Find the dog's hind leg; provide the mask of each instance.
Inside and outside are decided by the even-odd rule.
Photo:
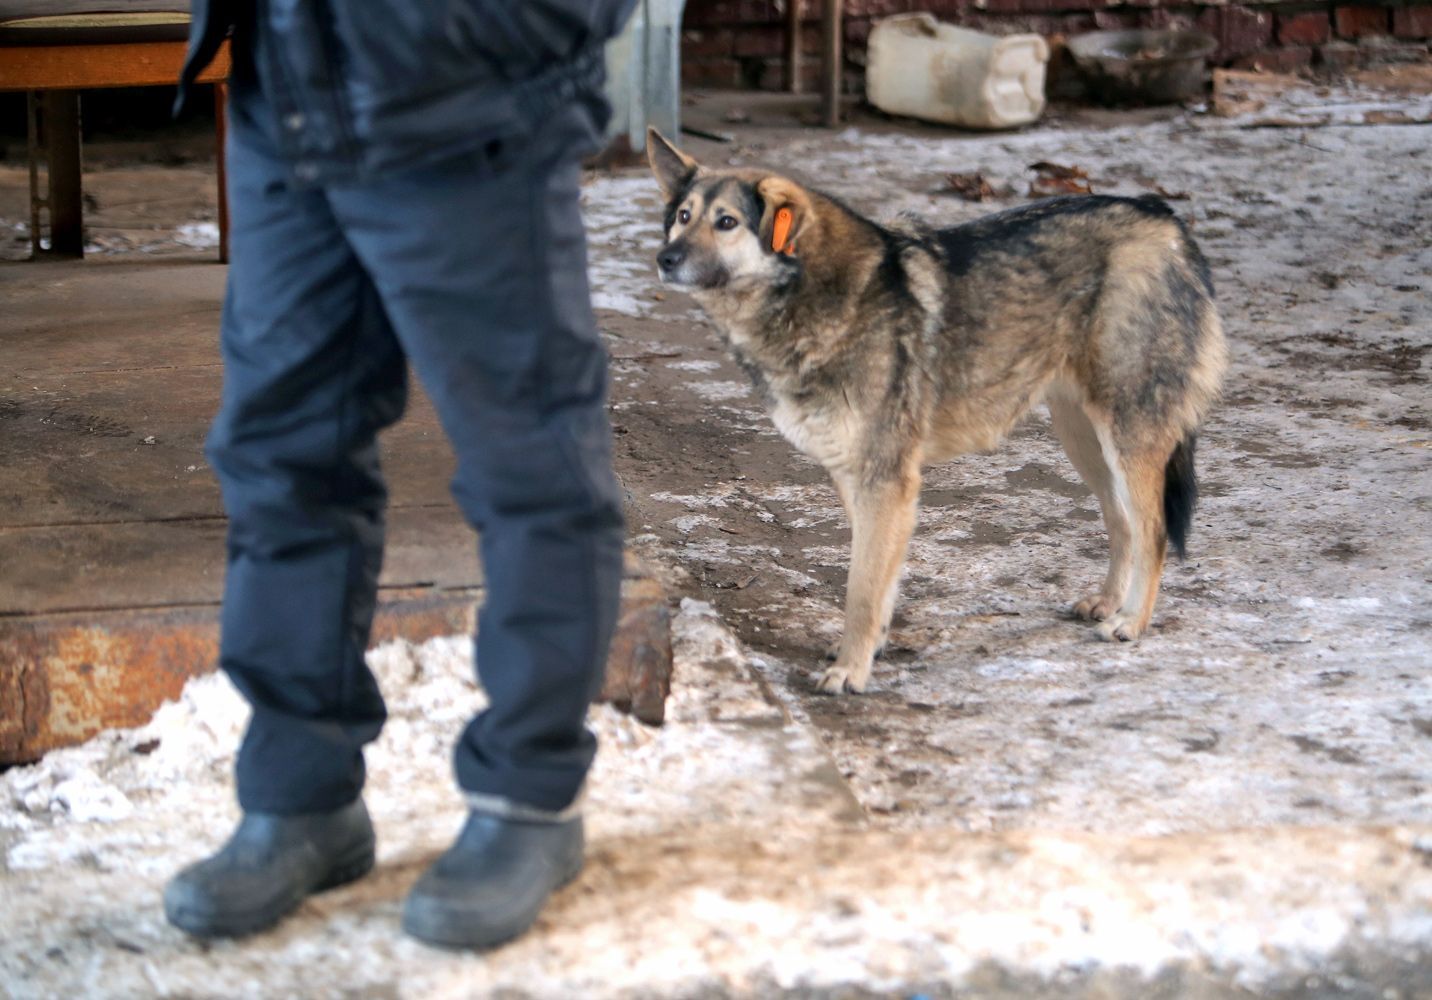
[[[1112,641],[1134,641],[1146,630],[1152,615],[1160,585],[1167,544],[1164,506],[1165,472],[1170,449],[1146,449],[1120,456],[1130,504],[1133,573],[1122,605],[1098,626],[1097,633],[1101,638]]]
[[[916,520],[920,482],[917,462],[895,476],[872,483],[860,482],[853,476],[845,476],[837,487],[846,499],[852,522],[852,557],[848,576],[844,629],[834,665],[825,671],[818,683],[819,690],[834,694],[863,691],[868,681],[874,656],[886,638],[902,563]]]
[[[1056,383],[1049,391],[1046,400],[1050,412],[1052,429],[1081,477],[1099,502],[1109,539],[1111,560],[1104,583],[1099,592],[1076,602],[1072,609],[1076,616],[1085,620],[1102,621],[1114,614],[1124,604],[1134,569],[1134,550],[1132,544],[1128,496],[1121,468],[1112,468],[1105,455],[1100,433],[1091,417],[1075,394]],[[1117,467],[1120,463],[1116,453],[1110,456]]]

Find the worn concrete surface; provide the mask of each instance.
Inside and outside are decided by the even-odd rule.
[[[803,130],[785,103],[740,98],[749,124],[726,124],[731,98],[691,105],[689,121],[739,133],[734,144],[689,143],[697,155],[792,169],[876,215],[908,210],[951,221],[1022,202],[1028,163],[1043,159],[1085,166],[1102,192],[1172,191],[1211,260],[1235,354],[1227,395],[1200,444],[1204,492],[1187,565],[1171,567],[1152,633],[1133,648],[1102,645],[1061,610],[1101,578],[1104,540],[1095,507],[1037,418],[996,453],[931,470],[889,657],[864,698],[828,699],[811,691],[821,652],[838,627],[848,535],[824,474],[782,443],[690,302],[653,285],[660,208],[642,171],[592,177],[586,187],[595,301],[614,356],[613,414],[635,545],[665,563],[672,587],[712,602],[742,643],[679,653],[676,701],[699,689],[701,709],[657,733],[596,713],[605,744],[593,786],[593,865],[524,942],[488,958],[435,957],[392,935],[402,889],[449,834],[444,745],[467,706],[424,665],[384,674],[404,707],[371,762],[390,853],[377,878],[310,904],[292,929],[244,944],[198,950],[161,926],[154,893],[177,859],[217,841],[229,819],[224,753],[233,724],[219,688],[198,687],[160,739],[174,756],[148,776],[130,751],[153,738],[117,733],[35,770],[5,774],[5,887],[27,903],[5,915],[0,974],[24,996],[67,991],[266,995],[313,987],[305,965],[318,950],[343,955],[347,980],[318,987],[331,995],[576,995],[1387,996],[1432,996],[1427,839],[1432,818],[1432,472],[1427,359],[1432,350],[1432,196],[1426,125],[1242,130],[1181,113],[1075,114],[1013,136],[963,137],[869,118],[836,135]],[[1002,202],[973,206],[938,193],[944,172],[978,170],[1013,193]],[[155,230],[156,261],[184,250],[172,237],[198,210]],[[105,788],[118,788],[134,809],[109,815]],[[682,628],[718,627],[693,610]],[[130,267],[123,254],[84,265]]]

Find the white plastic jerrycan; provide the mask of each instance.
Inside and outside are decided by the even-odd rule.
[[[997,129],[1024,125],[1037,119],[1045,107],[1044,85],[1049,49],[1043,38],[1035,34],[995,36],[940,22],[926,12],[890,17],[874,24],[867,43],[866,89],[869,101],[884,112],[970,128]]]

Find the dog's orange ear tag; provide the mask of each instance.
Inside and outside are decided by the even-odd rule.
[[[777,252],[788,255],[794,253],[794,243],[788,239],[793,220],[793,213],[789,207],[781,207],[776,211],[773,223],[772,248]]]

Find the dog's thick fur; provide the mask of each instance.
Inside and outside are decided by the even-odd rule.
[[[1161,199],[1085,196],[1045,200],[952,228],[934,229],[913,221],[886,228],[869,221],[829,196],[768,172],[705,169],[652,130],[647,155],[668,203],[659,268],[663,281],[692,292],[759,388],[781,433],[828,469],[852,523],[853,540],[844,629],[834,664],[818,682],[825,692],[862,691],[888,631],[901,564],[916,519],[922,466],[997,445],[1016,421],[1041,399],[1048,406],[1055,434],[1101,505],[1110,538],[1111,566],[1101,589],[1072,608],[1106,639],[1133,641],[1147,628],[1154,607],[1168,540],[1182,557],[1196,492],[1193,461],[1197,429],[1217,394],[1227,354],[1207,264],[1182,223]],[[789,209],[789,236],[772,245],[779,210]]]

